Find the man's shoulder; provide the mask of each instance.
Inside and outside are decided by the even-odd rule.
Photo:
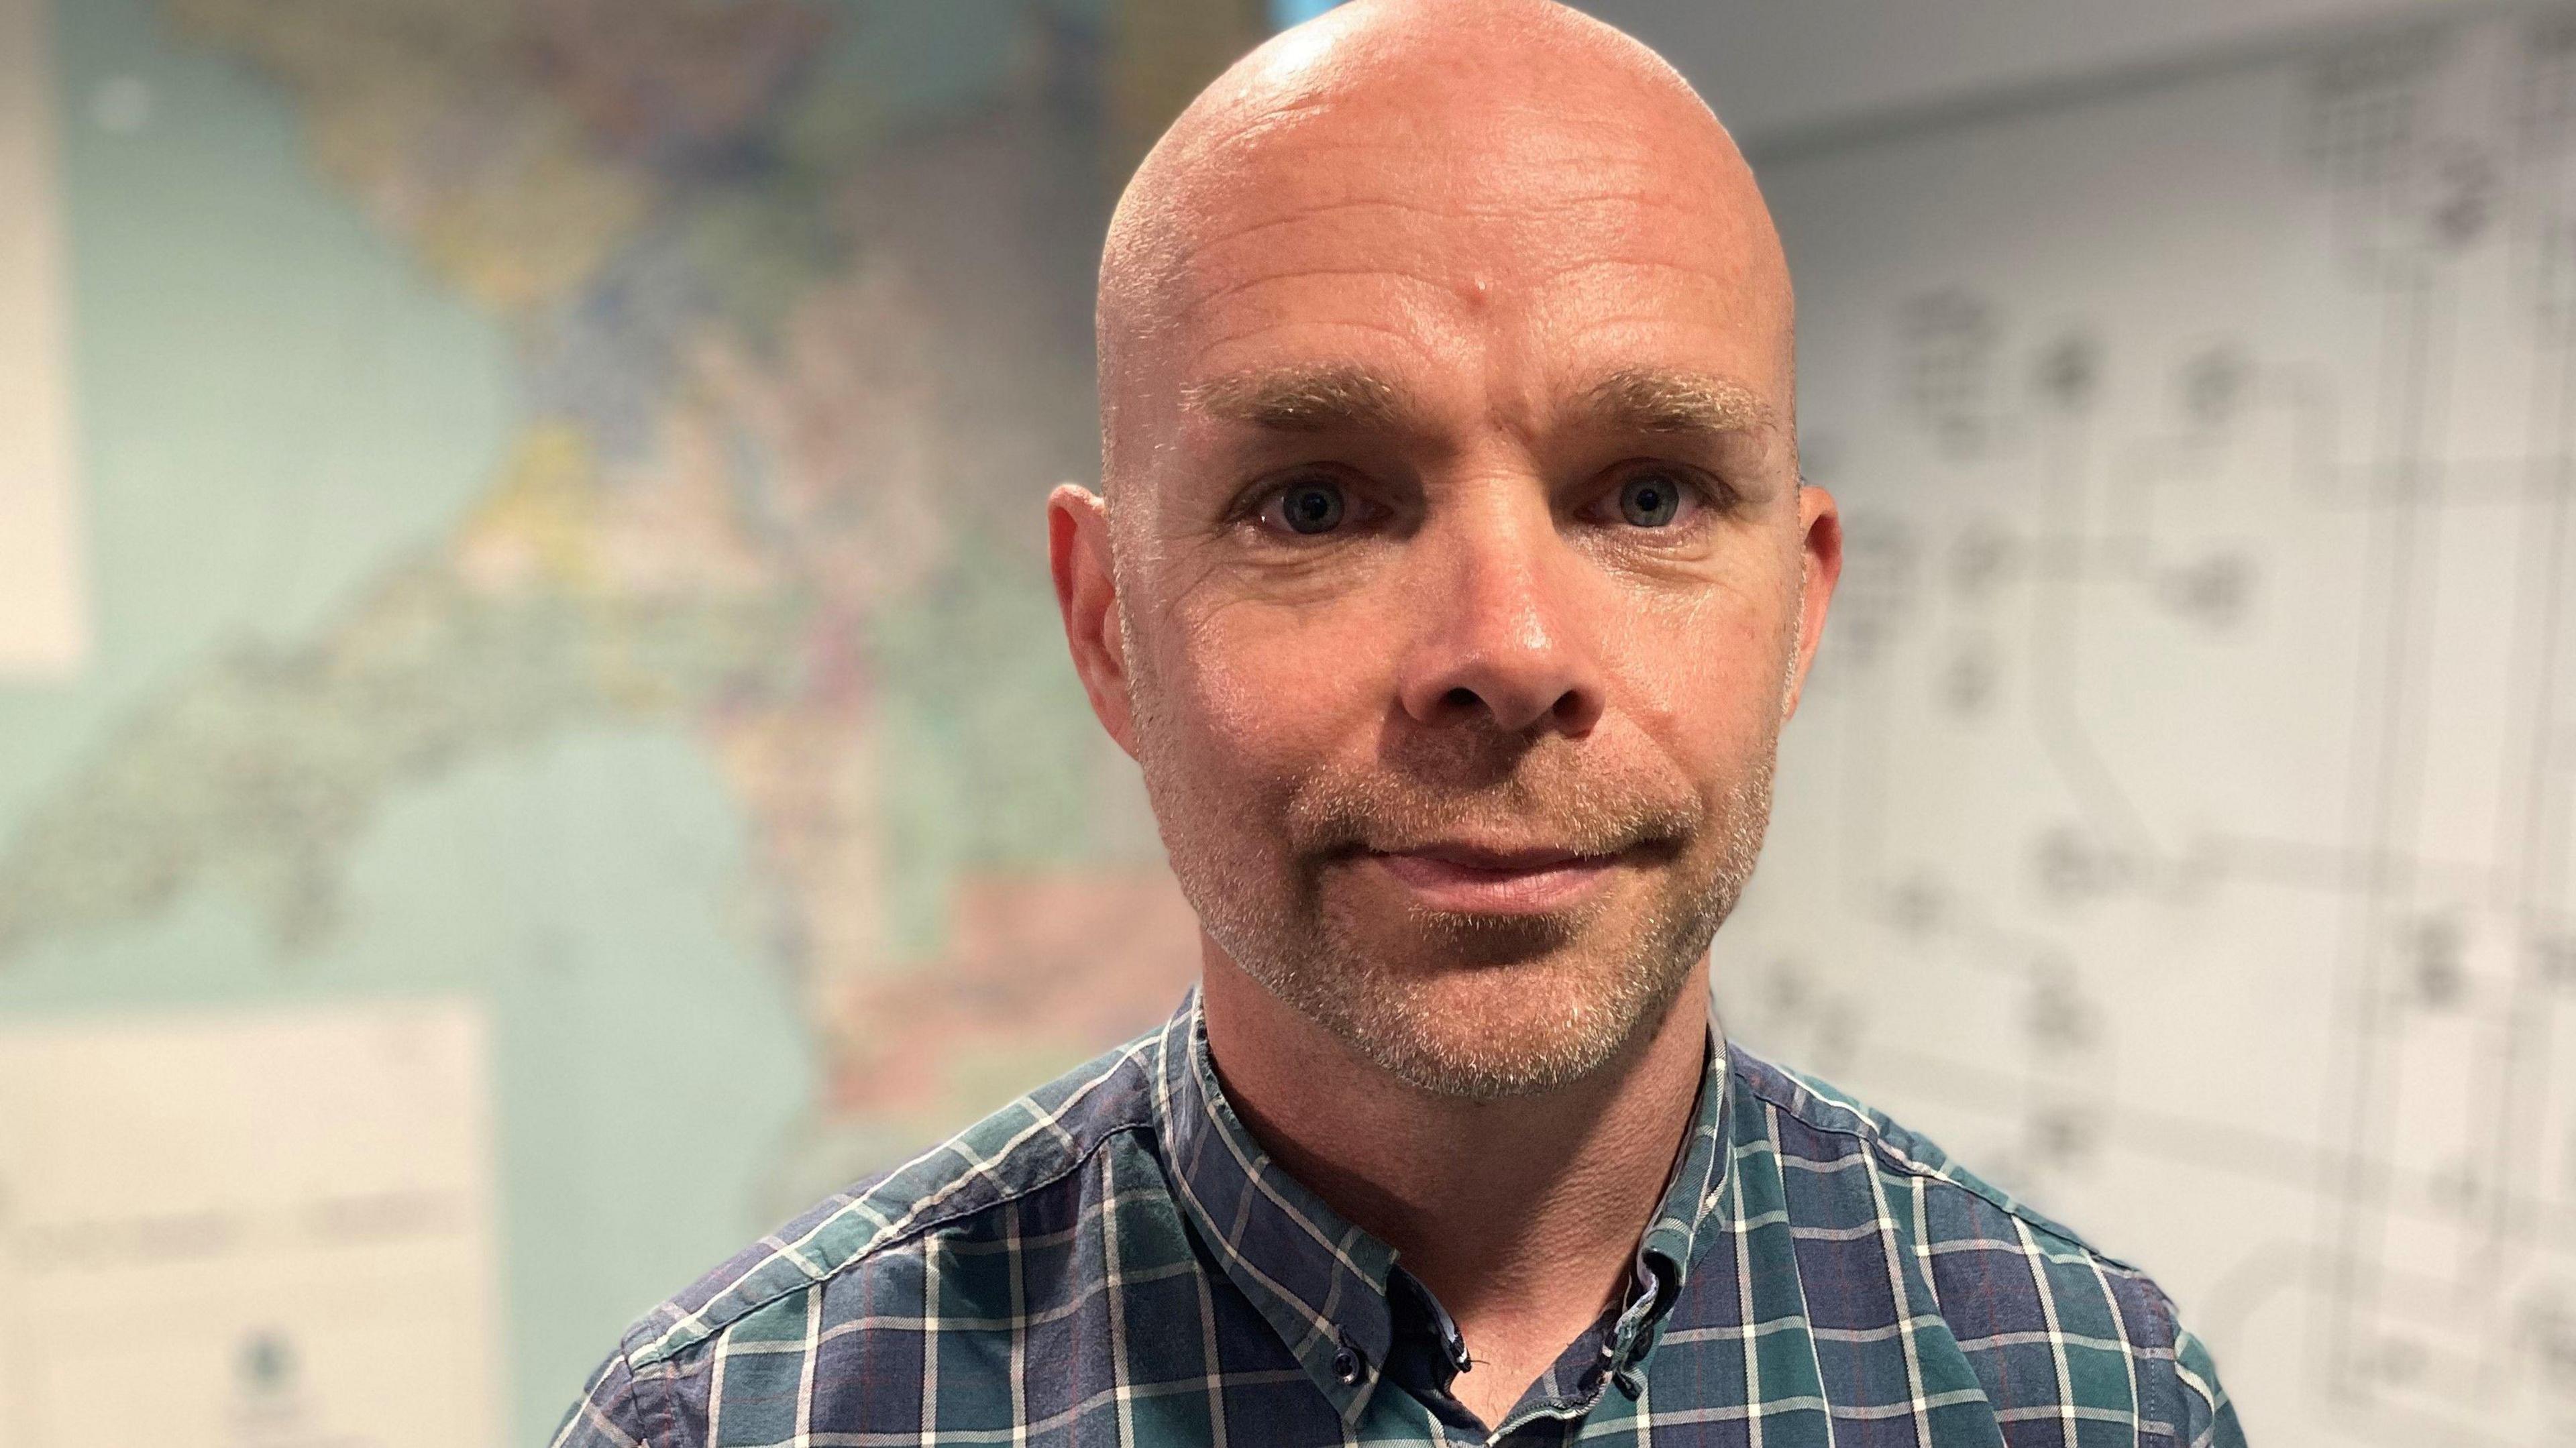
[[[1790,1130],[1768,1129],[1785,1168],[1813,1172],[1863,1165],[1908,1187],[1917,1182],[1935,1199],[1981,1223],[2000,1218],[2018,1224],[2053,1247],[2097,1258],[2107,1267],[2133,1273],[2136,1268],[2099,1250],[2071,1229],[1955,1161],[1938,1143],[1839,1087],[1810,1073],[1776,1064],[1737,1047],[1730,1047],[1730,1071],[1743,1110],[1777,1116]]]
[[[874,1271],[902,1270],[907,1248],[938,1232],[967,1225],[1065,1182],[1106,1144],[1154,1126],[1155,1055],[1163,1033],[1160,1028],[1040,1086],[889,1172],[863,1180],[817,1205],[726,1261],[636,1322],[621,1342],[623,1359],[637,1373],[686,1355],[745,1319],[797,1296]]]
[[[2077,1232],[1961,1165],[1934,1141],[1827,1081],[1729,1047],[1739,1150],[1751,1139],[1776,1157],[1782,1175],[1829,1182],[1842,1193],[1859,1199],[1920,1252],[1933,1256],[1990,1247],[2099,1274],[2115,1296],[2135,1296],[2140,1309],[2158,1317],[2170,1315],[2170,1302],[2140,1268],[2095,1246]]]
[[[1909,1356],[1928,1383],[1957,1368],[1946,1395],[1999,1410],[2128,1418],[2161,1440],[2181,1444],[2242,1444],[2241,1430],[2206,1348],[2178,1319],[2171,1299],[2150,1276],[1966,1169],[1926,1137],[1824,1081],[1730,1047],[1730,1146],[1745,1177],[1737,1187],[1756,1222],[1767,1215],[1791,1246],[1782,1260],[1817,1267],[1843,1282],[1887,1282],[1897,1320],[1910,1323],[1926,1308],[1942,1329],[1926,1337],[1908,1327]]]

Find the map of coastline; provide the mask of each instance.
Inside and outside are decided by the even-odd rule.
[[[123,1],[56,14],[86,418],[99,463],[103,665],[79,699],[0,695],[0,758],[39,763],[0,785],[0,1012],[481,988],[496,1000],[517,1438],[539,1430],[618,1322],[752,1231],[1164,1014],[1195,968],[1195,940],[1127,764],[1092,726],[1057,640],[1035,520],[1045,486],[1089,470],[1088,264],[1109,186],[1168,107],[1246,38],[1195,6],[999,7],[941,18],[802,4]],[[292,145],[263,163],[359,219],[345,238],[274,231],[274,248],[371,245],[398,277],[322,323],[312,406],[361,414],[342,446],[230,434],[255,416],[195,417],[198,433],[327,477],[246,523],[322,556],[233,572],[267,608],[214,595],[167,600],[154,660],[116,651],[142,627],[117,589],[122,551],[165,524],[118,470],[139,444],[115,362],[188,350],[114,346],[110,317],[139,298],[101,278],[220,267],[214,252],[112,215],[98,168],[213,138],[200,99],[284,128],[224,146]],[[218,336],[174,393],[246,388],[302,358],[243,354],[209,371]],[[462,420],[485,462],[461,475],[438,426]],[[369,396],[430,436],[365,427]],[[458,390],[435,418],[408,373]],[[308,506],[338,491],[383,516]],[[485,338],[439,354],[438,327]],[[161,585],[203,584],[183,555]],[[600,1152],[648,1154],[601,1174]]]

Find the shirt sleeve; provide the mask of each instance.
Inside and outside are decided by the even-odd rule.
[[[587,1383],[580,1399],[570,1408],[552,1440],[549,1448],[652,1448],[642,1420],[643,1409],[636,1381],[622,1351],[609,1358]]]
[[[2209,1349],[2188,1329],[2177,1328],[2175,1343],[2175,1367],[2180,1390],[2180,1410],[2176,1441],[2187,1448],[2245,1448],[2245,1439],[2231,1400],[2219,1380]]]

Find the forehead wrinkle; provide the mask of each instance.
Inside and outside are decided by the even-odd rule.
[[[1265,317],[1203,340],[1194,347],[1194,355],[1203,358],[1288,327],[1305,332],[1352,331],[1371,338],[1384,338],[1419,356],[1421,338],[1406,329],[1391,324],[1372,322],[1349,315],[1325,319]]]
[[[1705,209],[1688,201],[1641,192],[1615,190],[1558,196],[1488,200],[1465,195],[1432,203],[1383,194],[1360,194],[1279,207],[1269,213],[1221,225],[1203,222],[1195,234],[1179,239],[1169,253],[1181,267],[1264,238],[1265,234],[1333,219],[1348,212],[1392,213],[1396,218],[1417,217],[1434,223],[1458,220],[1473,222],[1500,221],[1526,224],[1631,212],[1664,212],[1706,226]],[[1361,242],[1379,240],[1362,234]]]
[[[1430,214],[1519,214],[1534,208],[1568,208],[1620,202],[1706,218],[1726,208],[1719,177],[1701,168],[1677,169],[1667,152],[1642,134],[1624,143],[1588,133],[1543,146],[1536,127],[1482,126],[1470,136],[1437,135],[1406,140],[1303,135],[1225,146],[1170,184],[1173,194],[1168,219],[1202,219],[1251,204],[1268,194],[1286,193],[1285,215],[1258,218],[1257,225],[1343,204],[1383,205]],[[1376,174],[1362,163],[1384,157],[1399,162],[1393,174]],[[1542,124],[1563,125],[1561,115]]]
[[[1587,256],[1553,265],[1528,280],[1530,289],[1551,288],[1562,289],[1570,279],[1589,271],[1636,271],[1679,274],[1681,278],[1696,282],[1724,284],[1726,278],[1699,259],[1681,259],[1640,256]]]
[[[1227,226],[1203,225],[1201,234],[1184,238],[1171,249],[1177,263],[1185,266],[1210,253],[1252,240],[1265,232],[1305,224],[1338,212],[1353,211],[1383,211],[1441,220],[1455,213],[1451,209],[1385,196],[1359,196],[1280,208],[1274,213]]]
[[[1175,319],[1204,311],[1230,298],[1266,286],[1285,284],[1320,277],[1356,278],[1376,277],[1415,287],[1433,287],[1437,284],[1413,272],[1394,266],[1344,266],[1302,265],[1295,268],[1253,275],[1186,295],[1171,310]]]

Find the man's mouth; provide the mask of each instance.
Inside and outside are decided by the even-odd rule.
[[[1382,870],[1427,908],[1448,912],[1488,914],[1534,914],[1567,909],[1596,893],[1624,858],[1624,852],[1601,854],[1546,847],[1496,847],[1461,842],[1428,844],[1395,851],[1369,851],[1361,859]]]

